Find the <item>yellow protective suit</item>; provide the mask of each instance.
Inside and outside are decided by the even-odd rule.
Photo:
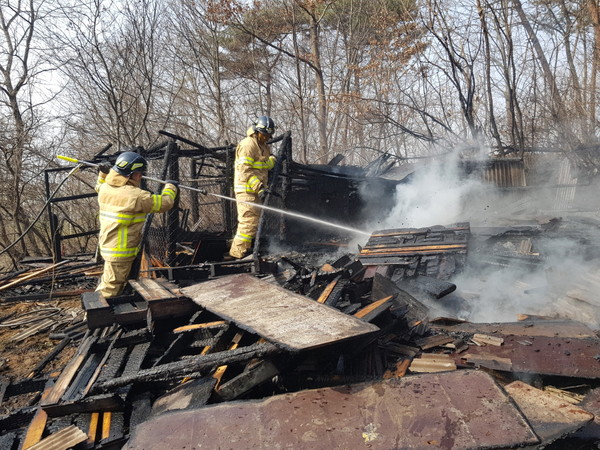
[[[257,139],[255,130],[251,126],[247,131],[247,137],[240,141],[236,149],[234,180],[234,188],[236,200],[253,203],[260,203],[258,193],[267,187],[268,171],[274,167],[276,158],[272,156],[266,144],[260,145]],[[260,215],[260,209],[243,203],[237,203],[238,223],[237,231],[230,249],[230,255],[235,258],[241,258],[247,254],[251,247],[257,231]]]
[[[121,293],[127,281],[132,264],[139,251],[142,237],[142,230],[148,213],[163,213],[173,207],[177,192],[177,187],[169,183],[165,184],[161,194],[153,194],[138,187],[139,183],[112,170],[107,174],[99,173],[96,188],[98,193],[100,228],[99,239],[100,253],[105,261],[103,274],[96,290],[106,298],[114,297]]]

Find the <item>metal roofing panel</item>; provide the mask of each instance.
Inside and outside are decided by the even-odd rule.
[[[159,441],[161,448],[220,448],[253,449],[310,448],[344,449],[441,448],[445,449],[510,448],[539,442],[528,423],[500,387],[484,372],[465,370],[453,372],[409,376],[399,379],[304,391],[276,396],[257,401],[231,402],[196,410],[163,415],[142,424],[135,429],[127,446],[129,450],[150,448]]]

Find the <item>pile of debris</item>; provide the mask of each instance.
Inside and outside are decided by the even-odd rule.
[[[128,294],[107,300],[92,291],[82,294],[87,330],[83,336],[70,336],[78,342],[75,353],[59,373],[40,371],[27,379],[4,381],[0,391],[0,401],[29,394],[29,404],[0,418],[0,448],[203,448],[279,448],[283,447],[356,448],[507,448],[531,446],[565,445],[565,439],[598,440],[600,404],[600,340],[592,329],[575,321],[528,316],[515,323],[476,324],[452,318],[432,318],[436,303],[457,301],[452,276],[466,267],[471,230],[468,222],[445,227],[376,231],[358,254],[346,254],[327,263],[312,264],[306,254],[271,255],[253,263],[264,270],[247,273],[247,263],[219,263],[210,269],[211,276],[205,281],[174,282],[163,278],[131,279]],[[59,345],[50,358],[62,352]]]

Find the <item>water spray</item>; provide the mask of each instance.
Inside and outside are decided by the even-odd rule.
[[[179,188],[188,190],[198,192],[204,195],[208,195],[227,200],[232,202],[246,204],[258,208],[297,218],[301,220],[305,220],[329,227],[337,228],[353,234],[360,235],[370,236],[371,233],[353,228],[330,222],[325,221],[317,218],[294,212],[284,210],[256,203],[243,201],[227,196],[206,191],[206,190],[179,184]],[[80,160],[62,155],[57,155],[57,158],[63,160],[77,164],[81,164],[98,168],[98,164]],[[162,184],[166,184],[166,181],[144,175],[142,178],[144,179]]]

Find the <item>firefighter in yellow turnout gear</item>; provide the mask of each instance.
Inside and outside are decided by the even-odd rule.
[[[163,213],[173,207],[177,193],[177,182],[169,181],[165,184],[161,194],[153,194],[139,187],[142,176],[147,166],[145,158],[134,152],[125,152],[119,155],[112,169],[101,164],[96,186],[98,195],[100,224],[99,245],[100,252],[105,262],[102,276],[96,291],[106,298],[117,296],[121,293],[126,283],[133,263],[140,249],[143,225],[149,213]]]
[[[275,131],[275,124],[269,116],[261,116],[252,127],[247,130],[247,136],[240,141],[236,149],[234,180],[234,191],[237,202],[238,224],[237,231],[231,246],[228,259],[235,259],[242,258],[248,254],[257,231],[260,215],[260,209],[241,202],[256,203],[261,204],[265,198],[268,178],[268,171],[275,166],[275,157],[271,155],[267,143]]]

